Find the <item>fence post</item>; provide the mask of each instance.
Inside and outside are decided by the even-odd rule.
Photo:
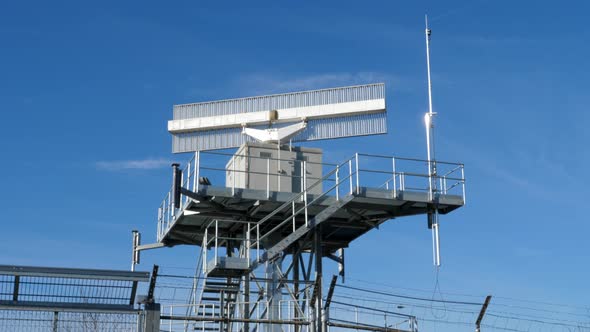
[[[144,332],[160,332],[160,304],[156,303],[149,303],[151,304],[146,304],[144,309],[145,313],[145,321]]]

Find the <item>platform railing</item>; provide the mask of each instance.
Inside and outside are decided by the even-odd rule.
[[[350,167],[348,176],[341,178],[339,175],[340,168],[346,165],[352,165],[353,158],[358,159],[353,157],[337,165],[322,178],[310,184],[309,185],[304,172],[304,188],[303,192],[294,194],[291,199],[285,202],[279,207],[274,210],[256,223],[256,232],[258,239],[256,244],[269,236],[276,231],[280,229],[288,223],[291,222],[293,226],[293,233],[296,229],[296,217],[303,213],[305,226],[309,225],[308,211],[308,207],[318,202],[331,192],[335,191],[336,200],[339,200],[339,187],[343,184],[349,183],[352,184],[353,176],[358,173],[358,163],[355,171]],[[268,221],[280,212],[288,208],[290,206],[292,206],[292,214],[270,230],[262,234],[261,229]],[[308,196],[308,192],[317,186],[322,184],[330,179],[334,174],[336,177],[335,184],[330,184],[329,188],[318,195],[314,195],[312,200],[310,201]],[[294,208],[293,203],[303,199],[303,206],[298,209]],[[349,194],[353,195],[353,188],[351,184]],[[304,161],[304,170],[306,167]],[[357,182],[358,184],[358,175]]]
[[[361,164],[358,175],[364,179],[363,184],[364,187],[377,187],[392,190],[395,198],[399,192],[408,191],[427,192],[431,191],[430,185],[431,181],[434,185],[432,190],[435,194],[442,195],[452,195],[461,196],[464,202],[466,198],[465,187],[464,166],[462,163],[458,163],[443,161],[430,161],[413,158],[407,158],[369,154],[358,154]],[[437,172],[436,174],[429,174],[429,163],[433,165]],[[369,180],[376,177],[382,181],[379,185],[375,186],[378,182]]]
[[[250,155],[238,155],[237,158],[245,158],[250,163],[257,161],[261,161],[265,166],[254,171],[249,165],[247,169],[238,169],[236,166],[236,154],[216,151],[204,151],[200,153],[202,161],[199,167],[202,173],[207,173],[212,183],[224,182],[226,187],[231,188],[233,194],[239,189],[243,189],[247,186],[236,182],[236,177],[240,175],[250,178],[250,181],[257,181],[257,185],[248,184],[251,190],[255,187],[266,192],[267,198],[274,192],[292,192],[296,190],[300,193],[304,187],[304,181],[313,181],[322,178],[320,174],[324,174],[329,171],[338,164],[332,163],[298,160]],[[290,188],[280,188],[281,180],[290,180],[286,181],[294,186]],[[291,175],[283,167],[291,167]],[[321,173],[313,177],[312,173],[318,173],[318,169]],[[275,189],[271,188],[276,185]],[[227,179],[231,176],[231,180]]]
[[[405,191],[429,193],[431,201],[441,195],[450,195],[459,196],[466,202],[464,164],[442,161],[430,161],[436,170],[436,174],[430,174],[429,161],[421,159],[358,153],[340,163],[320,163],[300,160],[247,156],[250,160],[263,159],[266,163],[266,169],[256,171],[236,168],[234,154],[215,151],[195,152],[183,169],[181,182],[183,188],[196,193],[205,183],[215,185],[221,182],[223,187],[231,188],[232,195],[244,188],[236,183],[236,175],[251,176],[258,176],[257,180],[264,181],[264,192],[269,200],[276,192],[280,192],[280,181],[286,179],[290,183],[300,185],[290,188],[298,191],[284,191],[293,194],[290,199],[281,206],[279,211],[284,211],[290,204],[293,211],[291,217],[284,222],[294,222],[296,216],[303,212],[307,223],[307,206],[318,202],[326,196],[332,196],[339,201],[343,195],[360,194],[363,187],[391,191],[394,198]],[[174,208],[171,189],[164,198],[158,210],[158,219],[157,236],[160,241],[192,199],[185,195],[181,195],[181,205],[179,209]],[[290,174],[282,174],[271,167],[271,163],[278,165],[282,163],[292,163],[294,169],[301,170]],[[321,169],[321,177],[309,175],[309,168]],[[259,222],[263,223],[276,215],[271,214]],[[303,203],[303,208],[295,210],[295,203]],[[227,180],[230,174],[232,180]],[[275,183],[277,188],[272,188]],[[308,201],[311,196],[313,201]],[[259,182],[258,187],[262,186]]]
[[[179,211],[181,211],[187,206],[191,199],[185,195],[181,195],[181,201],[180,208],[175,208],[173,204],[173,186],[168,191],[158,209],[158,223],[157,238],[159,242],[162,237],[172,225],[178,215]],[[181,187],[195,192],[198,187],[199,169],[199,154],[197,151],[189,160],[181,172]]]
[[[219,262],[219,256],[220,258],[219,248],[223,246],[224,241],[237,241],[245,246],[245,257],[248,261],[248,267],[250,267],[251,261],[250,255],[252,250],[256,250],[257,259],[260,257],[260,243],[257,232],[254,238],[251,238],[252,230],[256,229],[256,222],[252,222],[236,220],[231,220],[215,219],[205,226],[202,244],[202,269],[203,274],[207,274],[207,265],[210,258],[208,252],[210,247],[212,250],[212,259],[216,266]],[[241,224],[244,226],[244,230],[240,232],[236,232],[236,236],[231,236],[219,235],[224,232],[220,229],[220,223],[228,224],[232,225]]]
[[[213,247],[214,263],[218,263],[220,241],[229,240],[240,240],[245,241],[247,254],[254,249],[256,250],[256,262],[260,262],[260,257],[261,241],[290,222],[292,225],[292,232],[297,229],[296,218],[298,215],[303,214],[305,225],[308,226],[308,215],[307,210],[309,206],[314,204],[331,192],[335,191],[336,200],[340,199],[340,187],[351,188],[347,194],[352,194],[353,190],[353,177],[356,171],[351,168],[353,164],[353,157],[342,163],[334,165],[335,167],[320,179],[314,178],[315,181],[309,184],[306,169],[307,161],[302,161],[303,178],[303,191],[293,194],[291,198],[285,202],[278,208],[268,214],[263,218],[256,222],[248,222],[232,220],[214,220],[206,226],[203,239],[203,244],[206,248]],[[242,223],[246,225],[247,229],[244,236],[239,238],[227,238],[219,235],[219,222]],[[270,230],[263,233],[262,227],[278,213],[288,208],[292,208],[292,214]],[[311,201],[308,200],[308,191],[313,190],[316,186],[320,186],[326,181],[333,181],[335,184],[330,183],[329,188],[320,194],[314,195]],[[343,168],[345,169],[348,165],[348,175],[343,177],[339,174]],[[296,202],[302,202],[303,206],[298,208],[294,207]],[[207,257],[205,257],[202,264],[207,264]],[[249,267],[251,263],[249,255],[247,256]],[[203,255],[207,255],[207,250],[205,250]]]

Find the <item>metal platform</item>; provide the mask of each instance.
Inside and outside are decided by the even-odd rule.
[[[293,194],[284,192],[271,192],[268,199],[266,191],[247,189],[236,189],[232,195],[232,188],[199,185],[199,190],[177,215],[175,220],[161,235],[159,241],[168,246],[184,244],[202,245],[205,228],[214,220],[222,220],[219,229],[219,236],[229,236],[231,232],[241,231],[231,219],[239,220],[246,215],[251,220],[259,220],[293,198]],[[330,251],[347,247],[349,243],[387,220],[410,215],[425,214],[430,204],[429,195],[425,192],[405,191],[399,190],[395,193],[386,189],[362,187],[358,188],[354,187],[351,200],[335,212],[333,216],[323,222],[324,234],[322,241]],[[439,195],[438,209],[441,214],[445,214],[462,206],[465,202],[461,195]],[[335,196],[324,196],[319,199],[317,203],[309,207],[308,214],[311,219],[326,208],[337,202]],[[265,228],[271,229],[288,217],[290,209],[284,213],[275,215]],[[295,210],[303,208],[304,202],[296,202]],[[283,232],[285,236],[291,231],[287,225]],[[305,223],[299,218],[295,226],[300,226]],[[314,200],[318,195],[309,194],[309,199]],[[268,249],[268,243],[263,242],[262,249]]]
[[[250,266],[248,261],[244,258],[240,257],[217,257],[217,259],[210,260],[207,264],[207,267],[205,273],[210,277],[239,277],[243,275],[248,271]]]
[[[172,193],[168,194],[159,210],[158,241],[165,246],[186,245],[202,245],[207,238],[217,238],[215,243],[207,243],[207,247],[233,247],[231,239],[250,240],[253,249],[266,260],[280,251],[288,252],[294,243],[305,249],[312,245],[303,235],[321,223],[321,240],[324,256],[347,247],[351,242],[390,219],[427,213],[435,209],[443,215],[465,205],[465,183],[462,164],[455,163],[437,162],[437,167],[445,173],[432,179],[439,185],[434,198],[428,188],[427,162],[423,160],[362,154],[357,154],[339,164],[324,164],[324,178],[309,180],[303,175],[307,190],[298,193],[248,189],[215,185],[215,172],[226,171],[208,165],[208,160],[214,157],[223,158],[224,154],[217,152],[200,152],[191,159],[182,173],[182,203],[179,209],[173,208]],[[214,180],[212,185],[197,184],[197,178],[202,180],[205,175]],[[322,187],[321,194],[309,194],[313,187]],[[280,176],[268,171],[267,181],[275,181],[272,177]]]

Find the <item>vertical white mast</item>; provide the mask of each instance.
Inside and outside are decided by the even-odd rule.
[[[437,174],[434,141],[434,117],[437,113],[433,112],[432,99],[432,88],[430,62],[430,41],[431,31],[428,26],[427,16],[425,16],[425,27],[426,49],[427,64],[428,86],[429,109],[424,118],[425,119],[427,148],[427,154],[429,177],[429,197],[434,206],[432,210],[428,212],[428,226],[432,229],[433,249],[433,258],[434,264],[437,268],[441,265],[440,256],[440,248],[438,214],[438,201],[436,183],[436,178]]]

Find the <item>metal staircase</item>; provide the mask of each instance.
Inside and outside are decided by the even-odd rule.
[[[351,176],[336,180],[336,184],[319,194],[314,196],[313,200],[308,200],[308,191],[321,184],[334,175],[338,176],[341,165],[337,166],[323,177],[311,184],[306,184],[302,192],[293,194],[291,198],[260,220],[251,223],[241,222],[246,225],[244,233],[238,238],[231,238],[224,234],[222,230],[224,223],[240,223],[235,221],[214,220],[206,226],[202,243],[202,266],[198,271],[202,271],[204,278],[200,294],[196,299],[194,314],[203,320],[193,326],[196,331],[214,331],[227,332],[231,331],[231,326],[228,322],[234,315],[239,304],[237,303],[240,292],[240,281],[242,277],[263,263],[274,258],[340,209],[353,199],[355,195],[349,194],[343,197],[339,197],[323,209],[312,218],[308,218],[308,208],[339,187],[341,181],[347,181]],[[291,229],[291,224],[294,231],[260,255],[261,241],[273,234],[287,228]],[[221,254],[219,248],[229,246],[230,241],[241,240],[241,247],[245,249],[240,251],[239,257]],[[231,272],[226,261],[246,258],[248,269],[237,269]],[[292,210],[284,220],[269,226],[269,230],[261,230],[261,226],[266,224],[276,215],[283,215],[288,208]],[[250,259],[250,250],[254,250],[258,253],[255,259]],[[208,249],[213,251],[213,257],[207,257]],[[295,208],[295,203],[299,204],[300,208]]]
[[[240,288],[240,283],[232,278],[207,278],[204,283],[199,304],[197,305],[195,314],[199,317],[206,318],[202,322],[195,324],[194,329],[198,331],[214,331],[227,332],[231,330],[231,326],[226,320],[234,316],[236,303]],[[205,320],[209,318],[212,320]]]

